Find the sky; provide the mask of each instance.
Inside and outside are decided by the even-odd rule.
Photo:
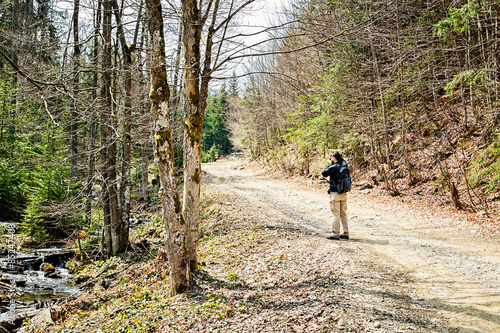
[[[256,3],[253,9],[254,9],[249,15],[249,20],[253,25],[262,27],[266,27],[272,24],[276,19],[282,9],[289,1],[283,0],[261,0]]]
[[[267,39],[269,34],[263,33],[252,36],[247,36],[261,31],[279,21],[279,17],[283,12],[283,7],[288,5],[293,0],[258,0],[246,10],[241,12],[236,19],[238,27],[236,33],[246,35],[238,39],[238,44],[251,45]],[[93,33],[92,24],[93,19],[92,14],[96,5],[97,1],[91,0],[81,0],[80,5],[80,38],[84,39]],[[63,34],[60,38],[65,42],[69,41],[68,45],[71,49],[72,37],[72,33],[68,35],[69,28],[71,27],[71,20],[73,5],[73,0],[54,0],[55,10],[64,11],[68,14],[59,23],[64,26],[61,30]],[[224,77],[232,76],[233,72],[240,76],[245,73],[252,59],[246,58],[236,62],[230,63],[220,72],[217,75]],[[173,57],[175,53],[177,42],[177,34],[166,31],[166,38],[168,38],[166,50],[168,55]],[[129,0],[125,0],[133,6],[135,11],[139,1]],[[133,30],[136,24],[132,22],[126,26],[126,29]],[[214,81],[213,85],[216,90],[220,84]],[[255,53],[256,49],[244,51],[247,53]],[[229,0],[222,0],[221,3],[229,4]],[[167,24],[169,17],[165,18]],[[68,55],[72,52],[70,48]],[[127,21],[126,16],[123,21]],[[172,65],[173,60],[169,61]],[[165,3],[165,9],[168,9]]]
[[[262,31],[276,24],[283,13],[283,8],[287,6],[292,0],[258,0],[246,11],[238,18],[239,33],[247,35],[239,40],[243,43],[248,46],[267,40],[270,36],[266,32],[258,34],[257,33]],[[224,72],[219,74],[223,76],[231,76],[234,70],[236,75],[242,75],[247,72],[250,64],[255,58],[245,58],[238,62],[229,64]],[[264,45],[260,45],[252,50],[246,50],[245,53],[258,53]],[[257,34],[252,36],[248,36],[249,34]],[[245,81],[245,79],[241,79],[240,81]]]

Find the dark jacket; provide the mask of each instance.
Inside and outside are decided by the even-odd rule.
[[[340,168],[344,166],[347,167],[347,163],[343,159],[341,160],[336,162],[325,168],[322,172],[322,176],[325,177],[330,177],[329,184],[335,186],[339,182],[340,170]]]

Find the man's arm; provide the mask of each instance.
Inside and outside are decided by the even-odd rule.
[[[325,177],[331,176],[332,170],[334,166],[333,164],[325,168],[322,172],[322,176]]]

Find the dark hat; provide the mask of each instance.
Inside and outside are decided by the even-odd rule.
[[[331,152],[333,153],[329,156],[331,157],[335,157],[336,160],[339,161],[343,160],[343,158],[340,152]]]

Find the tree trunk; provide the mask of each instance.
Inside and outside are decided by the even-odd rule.
[[[111,103],[109,93],[111,86],[111,35],[111,15],[109,5],[109,0],[103,0],[102,27],[103,46],[102,55],[102,68],[103,70],[101,86],[101,148],[102,198],[103,220],[103,243],[108,255],[110,255],[112,246],[111,235],[111,221],[109,185],[109,179],[107,165],[107,157],[109,141],[109,131],[108,118],[111,111]]]
[[[71,146],[70,169],[70,183],[73,184],[77,181],[77,153],[78,139],[77,135],[78,123],[78,112],[79,78],[80,45],[79,44],[79,0],[74,0],[73,25],[73,41],[74,45],[73,60],[74,67],[73,76],[73,100],[71,112],[71,123],[70,128]]]
[[[141,122],[142,128],[141,127],[142,138],[141,142],[142,172],[141,190],[142,198],[147,204],[149,200],[148,186],[149,184],[148,178],[149,160],[150,134],[150,119],[146,106],[148,103],[148,98],[146,94],[141,94],[140,101],[141,118]],[[146,45],[145,49],[148,49],[147,42],[147,37],[144,33],[144,27],[141,36],[141,40],[139,48],[140,50],[144,49],[144,45]],[[144,80],[142,68],[142,51],[138,52],[138,57],[137,61],[141,67],[139,73],[140,77],[140,81],[143,82]],[[146,65],[147,68],[150,67]]]
[[[155,157],[158,162],[160,177],[160,193],[164,214],[164,220],[166,231],[166,244],[169,261],[172,290],[173,295],[183,291],[190,285],[190,275],[188,253],[187,225],[184,219],[175,177],[175,169],[169,107],[170,92],[167,82],[165,47],[161,4],[160,0],[146,0],[146,4],[149,14],[149,28],[152,46],[151,69],[151,90],[150,94],[151,110],[154,119],[155,139]]]
[[[179,83],[179,78],[181,70],[180,64],[182,47],[182,24],[180,24],[179,29],[178,40],[178,44],[176,52],[174,67],[173,92],[174,92],[171,105],[171,109],[172,117],[171,121],[173,128],[174,152],[180,157],[182,153],[183,135],[183,126],[179,124],[179,118],[183,118],[182,117],[182,108],[180,109],[179,106],[181,101],[181,97],[182,89],[178,87]],[[180,117],[178,114],[180,110]]]
[[[11,29],[12,35],[11,58],[14,66],[18,67],[18,52],[16,36],[18,32],[19,22],[18,20],[19,2],[18,0],[13,0],[12,7],[12,16]],[[13,75],[12,86],[12,101],[14,108],[14,112],[17,116],[17,99],[18,97],[16,92],[17,90],[18,74],[16,71]]]
[[[403,52],[400,55],[400,81],[401,87],[400,91],[401,97],[402,122],[401,127],[401,134],[402,140],[403,152],[408,178],[408,187],[413,183],[412,167],[409,158],[407,139],[407,115],[405,93],[405,81],[404,72],[405,68],[404,66],[405,62]],[[398,2],[396,2],[396,29],[398,45],[400,52],[403,50],[400,33],[400,24],[399,19],[400,19]]]
[[[31,26],[33,19],[33,11],[34,7],[33,4],[33,0],[26,0],[25,3],[25,25],[26,31],[30,32],[31,34],[32,30],[31,31]]]
[[[372,53],[373,57],[374,65],[377,77],[377,81],[378,91],[381,103],[382,114],[383,122],[384,140],[385,150],[385,158],[386,162],[389,166],[389,168],[392,168],[392,163],[390,159],[389,142],[387,122],[387,114],[385,105],[385,101],[382,88],[381,76],[379,68],[378,60],[376,55],[376,51],[374,49],[372,44],[371,50],[372,48]]]
[[[92,206],[91,204],[92,200],[92,191],[94,182],[95,160],[94,154],[96,133],[96,109],[94,106],[92,109],[90,128],[89,157],[88,173],[87,178],[86,205],[86,223],[90,224],[91,220]],[[94,69],[93,78],[92,98],[95,104],[97,100],[98,74],[97,68],[98,66],[99,44],[98,40],[99,36],[101,21],[101,0],[99,0],[95,20],[94,35],[93,62]]]
[[[119,247],[126,247],[129,239],[129,225],[131,201],[131,142],[132,120],[132,76],[131,72],[132,62],[131,48],[129,48],[126,42],[125,35],[121,18],[121,10],[118,6],[117,0],[113,0],[113,7],[117,24],[118,34],[122,51],[123,61],[123,70],[125,74],[124,86],[125,86],[124,119],[123,148],[122,176],[120,189],[121,215],[121,221],[120,232],[118,236]]]
[[[148,173],[149,167],[149,136],[150,138],[149,131],[145,128],[145,133],[142,142],[142,153],[141,151],[142,157],[142,163],[141,190],[142,198],[146,204],[149,202],[149,196],[148,189],[149,183],[148,179],[149,171]],[[146,123],[146,106],[141,104],[142,113],[142,117],[145,121],[143,122]]]
[[[101,126],[101,139],[102,153],[101,157],[103,165],[103,196],[104,234],[104,241],[108,257],[115,255],[125,250],[126,245],[119,242],[123,230],[119,212],[116,184],[116,141],[112,137],[115,128],[112,111],[111,81],[112,65],[111,23],[112,15],[112,0],[105,0],[103,3],[103,25],[102,29],[103,45],[103,72],[102,89],[101,93],[102,97]]]
[[[192,272],[197,272],[197,251],[198,227],[200,216],[199,208],[200,202],[201,160],[201,136],[203,124],[203,111],[199,106],[201,96],[199,87],[200,77],[200,51],[201,33],[200,14],[196,0],[184,0],[182,3],[182,22],[184,63],[183,92],[184,113],[183,117],[184,135],[184,180],[183,203],[183,215],[186,220],[188,233],[189,264]]]
[[[12,7],[12,20],[11,25],[12,39],[11,54],[11,58],[14,64],[17,66],[17,45],[16,36],[19,24],[18,18],[19,2],[18,0],[13,0]]]

